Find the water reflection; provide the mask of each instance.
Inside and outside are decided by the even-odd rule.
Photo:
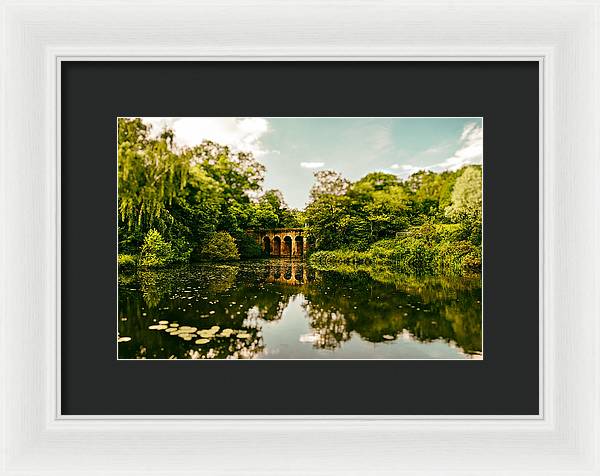
[[[314,272],[309,274],[309,268],[303,261],[293,260],[283,260],[272,260],[267,263],[265,274],[265,280],[269,283],[276,283],[297,286],[302,285],[314,280],[315,275]]]
[[[200,264],[174,269],[119,275],[119,358],[192,358],[197,359],[254,358],[481,358],[481,287],[479,278],[406,277],[387,269],[346,267],[333,270],[311,268],[304,262],[278,259],[230,264]]]

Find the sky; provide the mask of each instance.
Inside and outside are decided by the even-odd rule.
[[[404,178],[419,170],[455,170],[467,164],[481,164],[483,159],[483,118],[292,118],[226,117],[216,118],[194,117],[153,118],[147,117],[142,119],[153,126],[153,132],[157,133],[166,126],[172,128],[175,134],[175,142],[182,146],[194,146],[206,139],[229,146],[235,151],[252,152],[257,160],[266,166],[264,189],[280,189],[289,207],[302,209],[306,205],[314,178],[313,173],[320,170],[335,170],[351,181],[357,180],[371,172],[378,171],[392,173]]]

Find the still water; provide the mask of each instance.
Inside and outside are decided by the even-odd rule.
[[[315,270],[302,261],[273,259],[229,264],[196,264],[180,268],[119,274],[118,356],[122,359],[453,359],[482,358],[481,277],[463,278],[402,276],[388,269],[346,267],[333,270]]]

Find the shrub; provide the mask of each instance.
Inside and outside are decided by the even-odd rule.
[[[151,229],[146,235],[141,250],[139,264],[143,267],[161,267],[169,264],[174,260],[174,255],[171,244],[163,239],[160,233],[156,229]]]
[[[342,263],[345,264],[351,264],[366,263],[370,262],[370,257],[368,253],[346,249],[341,250],[327,251],[318,251],[311,254],[308,261],[312,264],[323,266]]]
[[[482,269],[482,264],[481,253],[479,249],[473,246],[471,251],[463,256],[461,263],[461,268],[462,274],[476,274],[481,273]]]
[[[185,238],[179,237],[171,240],[171,244],[173,253],[172,262],[177,263],[189,263],[193,248]]]
[[[136,262],[136,258],[134,255],[126,254],[118,254],[118,266],[119,270],[126,270],[135,268],[137,263]]]
[[[481,252],[479,247],[466,240],[456,241],[451,241],[447,238],[456,234],[456,229],[450,229],[444,230],[444,234],[437,234],[430,229],[421,227],[411,234],[403,238],[381,240],[375,243],[366,251],[356,251],[348,249],[343,249],[331,251],[318,251],[312,254],[309,258],[310,263],[316,266],[330,268],[335,265],[362,264],[373,266],[389,266],[400,272],[408,274],[431,274],[464,275],[481,273]]]
[[[262,256],[262,250],[260,245],[256,242],[255,238],[247,234],[243,234],[236,238],[235,241],[241,258],[258,258]]]
[[[232,236],[226,232],[214,232],[209,238],[205,244],[201,247],[200,254],[201,259],[215,261],[220,261],[239,260],[240,256],[235,242]]]
[[[481,266],[481,261],[479,249],[472,244],[466,241],[459,241],[457,242],[442,242],[436,248],[435,264],[437,269],[447,274],[470,274],[480,272]]]

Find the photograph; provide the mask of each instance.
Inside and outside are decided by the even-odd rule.
[[[483,360],[482,268],[483,188],[483,117],[117,117],[115,123],[117,139],[117,276],[118,282],[117,359],[201,359],[205,360],[310,359]]]

